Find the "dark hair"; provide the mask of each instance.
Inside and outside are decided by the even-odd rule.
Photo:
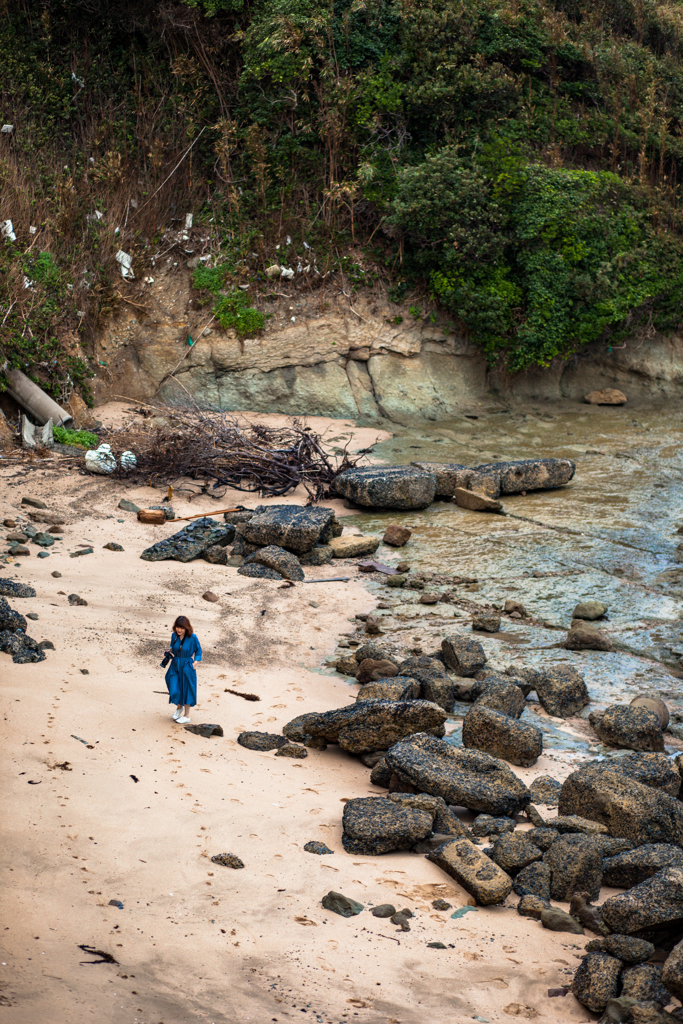
[[[177,627],[185,629],[185,636],[193,636],[193,628],[189,620],[186,616],[181,615],[177,617],[173,625],[173,631],[175,631]]]

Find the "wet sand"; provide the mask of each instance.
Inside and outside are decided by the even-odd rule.
[[[49,469],[1,471],[0,518],[18,516],[22,495],[40,498],[67,518],[66,532],[42,561],[33,554],[0,573],[36,586],[36,599],[9,599],[13,608],[39,613],[29,632],[56,645],[41,665],[17,665],[0,653],[5,771],[0,1019],[16,1024],[91,1022],[155,1024],[309,1021],[406,1024],[524,1019],[583,1021],[596,1019],[571,996],[550,998],[547,991],[568,982],[590,936],[545,932],[539,923],[516,915],[514,895],[504,907],[474,909],[453,920],[452,912],[473,902],[466,892],[420,854],[350,857],[341,847],[341,815],[345,798],[384,793],[370,784],[368,770],[334,746],[297,761],[242,749],[235,738],[244,729],[276,731],[297,714],[342,706],[353,699],[358,687],[323,665],[356,613],[374,610],[379,593],[346,562],[306,570],[308,579],[349,574],[349,583],[304,584],[291,588],[238,576],[235,570],[206,563],[142,562],[140,551],[178,528],[145,526],[116,506],[123,495],[141,505],[161,503],[160,491]],[[171,721],[160,662],[174,616],[188,613],[205,650],[193,722],[220,722],[226,736],[208,739],[188,733]],[[331,888],[369,905],[391,902],[416,914],[408,934],[367,912],[347,920],[322,910],[320,899]],[[525,780],[546,773],[562,780],[587,751],[550,749],[532,770],[514,769]],[[176,515],[210,511],[208,499],[174,496]],[[241,856],[246,868],[236,871],[213,864],[209,857],[225,851]],[[91,965],[80,944],[107,952],[118,962]],[[319,858],[302,849],[310,839],[325,841],[335,854]],[[255,496],[229,492],[218,505],[264,503]],[[71,560],[67,551],[92,540],[94,554]],[[259,694],[260,702],[249,702],[225,692],[229,688]],[[454,909],[436,913],[430,901],[444,896]],[[67,595],[76,592],[89,604],[69,606]],[[206,589],[220,595],[217,605],[201,600]],[[102,549],[109,540],[123,544],[124,553]],[[426,947],[434,940],[446,943],[445,951]],[[355,440],[359,447],[369,443],[366,431]]]

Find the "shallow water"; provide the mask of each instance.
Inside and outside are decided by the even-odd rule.
[[[574,480],[563,489],[502,498],[506,515],[467,512],[448,502],[438,502],[420,513],[358,513],[344,521],[374,535],[393,522],[408,526],[414,533],[405,549],[380,548],[375,558],[393,565],[406,559],[415,570],[477,578],[477,583],[455,587],[456,597],[483,604],[518,599],[543,626],[528,626],[504,618],[500,634],[476,634],[486,649],[492,667],[570,662],[584,673],[592,702],[580,716],[586,720],[590,711],[646,693],[665,698],[672,720],[666,746],[678,749],[683,731],[683,536],[675,532],[683,522],[683,418],[669,408],[631,413],[628,408],[562,407],[542,403],[522,413],[483,407],[477,419],[466,418],[402,432],[375,447],[374,456],[381,462],[399,465],[421,460],[469,464],[536,457],[570,457],[577,463]],[[395,606],[384,611],[387,637],[428,653],[438,648],[442,636],[458,629],[458,619],[467,615],[453,605],[420,606],[418,592],[385,588],[372,577],[369,587]],[[598,623],[618,648],[613,652],[569,652],[560,646],[577,601],[599,599],[609,606],[606,620]],[[600,752],[605,751],[586,723],[550,719],[531,696],[524,716],[543,728],[545,747]],[[453,741],[457,743],[464,704],[451,722]],[[463,621],[461,631],[470,632],[469,622]]]

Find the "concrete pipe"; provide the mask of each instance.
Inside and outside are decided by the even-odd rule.
[[[9,383],[6,391],[42,426],[52,419],[55,426],[70,426],[73,422],[73,416],[64,410],[38,386],[19,370],[5,370],[5,375]]]

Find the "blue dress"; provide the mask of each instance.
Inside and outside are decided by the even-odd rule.
[[[197,702],[197,680],[196,671],[193,665],[193,660],[202,661],[202,652],[200,644],[195,634],[185,636],[182,641],[174,631],[171,641],[172,661],[166,672],[165,679],[169,692],[169,703],[180,705],[195,706]]]

